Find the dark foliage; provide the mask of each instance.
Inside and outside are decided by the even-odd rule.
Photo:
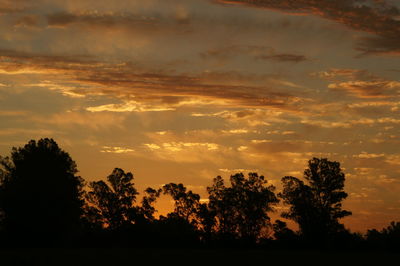
[[[85,193],[83,179],[76,175],[78,171],[75,163],[67,153],[58,147],[57,143],[51,139],[41,139],[37,141],[31,141],[23,147],[12,149],[10,158],[0,158],[0,235],[3,245],[13,245],[34,247],[67,245],[72,246],[111,247],[246,247],[291,248],[307,247],[310,243],[315,247],[351,249],[359,248],[400,250],[400,222],[394,222],[380,231],[372,229],[364,236],[347,231],[338,220],[352,213],[342,209],[342,201],[348,196],[344,189],[345,177],[338,162],[315,158],[309,161],[303,180],[293,177],[282,177],[283,191],[276,196],[274,186],[268,184],[264,177],[254,173],[249,173],[247,178],[241,173],[230,176],[230,184],[226,186],[222,177],[218,176],[208,188],[208,200],[201,200],[199,195],[189,190],[182,184],[169,183],[158,189],[146,188],[141,201],[137,202],[138,192],[135,187],[133,174],[116,167],[105,180],[90,182]],[[284,221],[277,220],[272,225],[269,214],[279,202],[280,197],[289,209],[282,213],[283,217],[295,221],[299,226],[299,232],[292,231]],[[171,196],[174,201],[174,211],[165,216],[155,217],[157,210],[154,206],[161,193]]]
[[[384,228],[380,231],[379,231],[375,229],[368,230],[367,233],[366,237],[369,247],[384,249],[389,249],[397,251],[400,251],[400,222],[396,222],[392,221],[388,227]]]
[[[86,211],[86,215],[85,215],[90,222],[96,224],[101,227],[115,229],[134,223],[137,211],[136,207],[134,205],[138,193],[134,186],[132,173],[126,173],[121,169],[115,168],[111,174],[107,178],[108,184],[103,181],[94,181],[89,184],[90,191],[86,195],[87,202]]]
[[[276,220],[273,226],[274,235],[274,239],[281,244],[285,245],[294,245],[298,244],[299,240],[300,240],[299,235],[297,232],[295,232],[289,228],[287,226],[286,222],[284,222],[280,220]]]
[[[0,206],[3,213],[2,224],[10,241],[23,245],[41,244],[48,245],[71,242],[80,232],[80,220],[82,212],[83,201],[82,194],[83,181],[77,174],[76,164],[66,152],[60,149],[54,140],[45,138],[37,141],[32,140],[22,148],[12,148],[11,157],[1,158],[1,177]]]
[[[214,179],[212,186],[207,188],[209,195],[208,212],[205,212],[205,216],[203,220],[207,221],[206,227],[214,232],[218,238],[229,239],[240,239],[246,241],[255,242],[259,239],[265,237],[265,233],[270,224],[270,219],[267,212],[273,211],[273,206],[279,202],[274,192],[275,187],[266,183],[268,183],[263,176],[259,176],[255,173],[250,173],[247,178],[241,173],[230,176],[230,180],[231,186],[227,187],[224,184],[224,180],[219,176]],[[214,216],[214,222],[212,227],[210,221],[210,216]]]
[[[333,239],[336,234],[346,231],[343,225],[338,222],[339,219],[351,214],[350,212],[343,210],[341,202],[347,197],[347,193],[343,191],[345,178],[338,162],[333,162],[323,159],[314,158],[308,162],[309,167],[304,172],[304,176],[305,182],[297,178],[288,176],[282,178],[283,186],[283,191],[279,195],[290,208],[281,215],[285,218],[290,219],[299,224],[301,236],[307,241],[314,244],[319,244],[328,242]]]
[[[187,191],[186,187],[182,184],[169,183],[169,184],[163,186],[163,190],[164,194],[167,194],[171,196],[175,202],[175,207],[173,215],[175,217],[179,217],[186,221],[194,226],[198,226],[198,216],[200,205],[200,195],[196,194],[191,191]]]

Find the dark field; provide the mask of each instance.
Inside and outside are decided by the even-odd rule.
[[[378,252],[348,252],[298,251],[271,250],[267,251],[257,250],[227,250],[223,249],[209,250],[177,249],[119,249],[6,249],[0,251],[0,265],[111,265],[216,265],[269,265],[273,264],[278,265],[349,265],[399,265],[400,257],[400,253]]]

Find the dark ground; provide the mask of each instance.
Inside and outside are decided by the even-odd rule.
[[[109,249],[48,249],[6,249],[0,250],[0,265],[67,265],[69,266],[80,265],[94,266],[107,265],[111,266],[118,265],[219,265],[223,266],[228,265],[316,265],[322,266],[329,265],[335,265],[339,266],[346,265],[356,266],[361,265],[400,265],[400,253],[388,252],[375,252],[319,251],[308,251],[260,250],[220,249],[208,250],[180,249],[125,249],[121,248]]]

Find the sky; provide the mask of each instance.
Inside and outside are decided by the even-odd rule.
[[[340,162],[346,177],[345,191],[349,194],[343,206],[354,214],[342,221],[354,232],[383,227],[400,218],[400,0],[184,0],[113,0],[0,0],[0,155],[7,156],[13,146],[22,146],[31,139],[51,137],[77,162],[80,175],[88,181],[104,179],[115,166],[134,173],[137,188],[157,187],[170,182],[181,182],[206,199],[206,188],[218,174],[227,179],[236,172],[259,172],[280,190],[282,176],[301,177],[309,159],[316,157]],[[161,204],[161,213],[167,210],[170,203]],[[276,218],[284,206],[277,206]]]

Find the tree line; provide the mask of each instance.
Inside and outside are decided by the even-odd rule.
[[[4,247],[11,246],[168,246],[195,247],[270,247],[383,248],[391,249],[400,247],[400,222],[392,222],[388,227],[381,230],[371,229],[364,235],[352,232],[339,222],[341,218],[351,215],[352,212],[342,209],[342,203],[348,196],[344,190],[345,176],[338,162],[330,161],[325,158],[311,158],[302,178],[287,176],[282,178],[283,189],[279,192],[261,175],[250,173],[246,176],[242,173],[232,174],[227,182],[220,176],[216,177],[207,189],[209,199],[200,201],[200,196],[181,184],[170,183],[158,188],[147,188],[140,197],[135,187],[133,174],[116,167],[105,180],[87,182],[79,176],[76,164],[67,152],[61,149],[53,139],[44,138],[37,141],[32,140],[22,147],[12,148],[10,157],[0,157],[0,245]],[[174,210],[165,216],[156,217],[155,203],[161,195],[169,195],[174,202]],[[279,202],[283,202],[285,209],[281,214],[282,218],[294,221],[299,226],[297,231],[290,229],[284,221],[280,220],[271,221],[270,214],[275,211]]]

